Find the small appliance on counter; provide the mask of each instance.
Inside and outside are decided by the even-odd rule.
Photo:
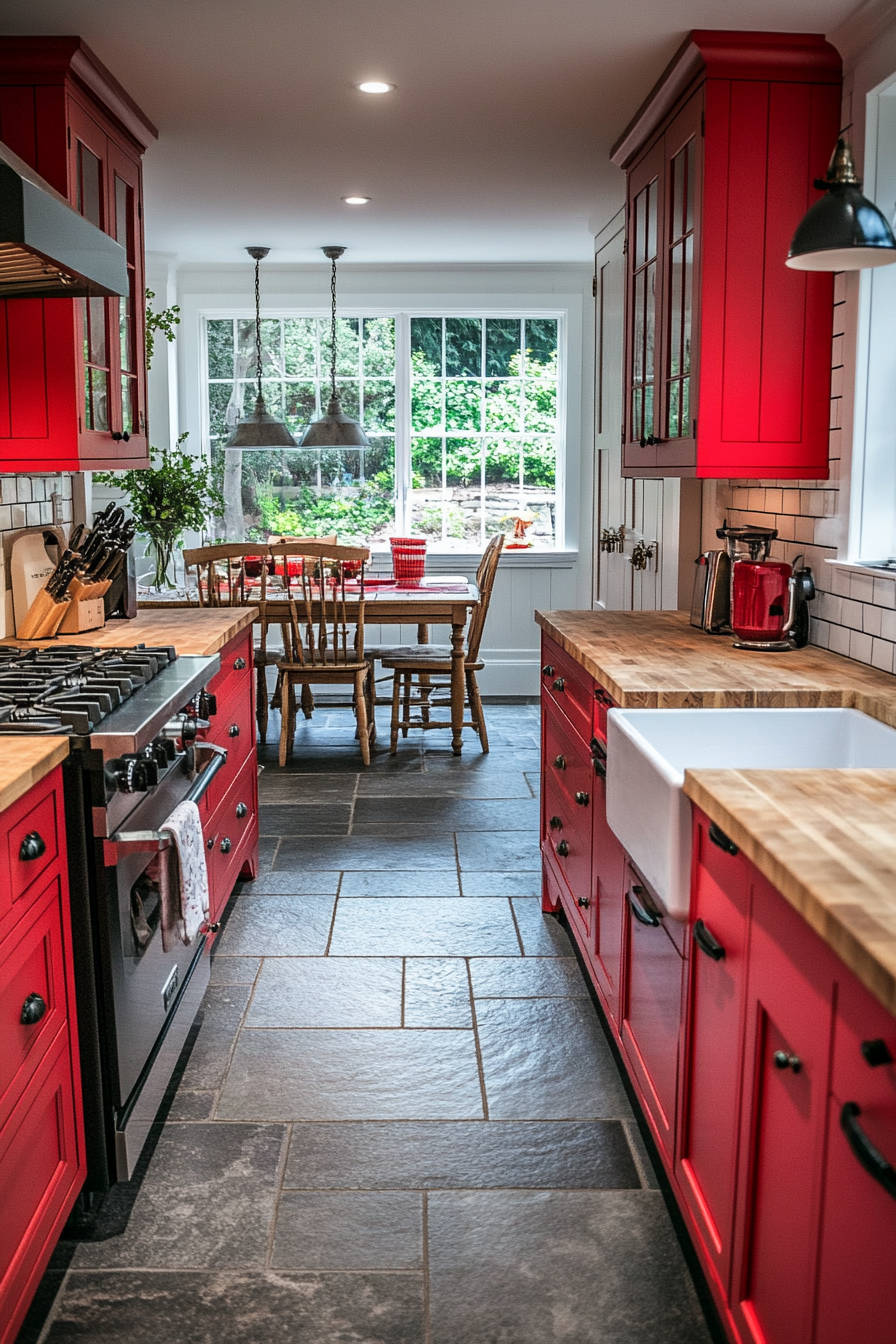
[[[709,551],[698,557],[690,624],[713,633],[734,633],[734,648],[770,651],[783,651],[806,646],[809,635],[808,602],[816,595],[810,568],[800,564],[801,555],[791,564],[769,558],[771,543],[777,536],[777,529],[757,526],[729,527],[727,521],[716,533],[726,544],[726,551]]]

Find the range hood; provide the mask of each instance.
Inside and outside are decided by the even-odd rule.
[[[0,298],[57,298],[126,296],[130,290],[125,249],[74,210],[61,195],[6,146],[0,142]]]

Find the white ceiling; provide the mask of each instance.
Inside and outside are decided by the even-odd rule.
[[[346,263],[533,262],[586,261],[591,253],[590,225],[609,216],[621,200],[621,173],[608,162],[608,150],[691,27],[829,32],[856,6],[854,0],[594,0],[167,0],[4,0],[0,32],[79,34],[118,78],[161,132],[145,159],[146,246],[194,262],[243,262],[245,244],[269,245],[272,262],[319,262],[322,243],[347,245]],[[357,92],[352,83],[373,76],[395,83],[395,93],[377,98]],[[347,207],[339,198],[357,192],[373,197],[367,207]]]

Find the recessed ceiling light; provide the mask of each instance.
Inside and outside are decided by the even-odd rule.
[[[371,202],[371,198],[359,195],[352,195],[341,198],[346,204],[357,206],[364,205]]]
[[[371,94],[385,94],[394,90],[395,85],[381,81],[373,80],[360,82],[357,86],[360,91]]]

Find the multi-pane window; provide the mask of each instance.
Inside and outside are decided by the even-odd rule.
[[[361,421],[372,446],[365,450],[296,449],[242,453],[238,471],[223,449],[239,417],[253,409],[255,396],[255,322],[248,318],[210,318],[206,320],[208,425],[213,460],[228,459],[224,496],[230,492],[227,534],[253,538],[276,532],[298,535],[337,533],[342,538],[382,544],[395,531],[425,534],[435,549],[478,550],[492,533],[512,530],[515,515],[530,521],[528,536],[535,545],[553,547],[556,535],[556,483],[559,434],[559,321],[558,317],[397,317],[339,318],[337,340],[337,389],[345,411]],[[268,411],[285,421],[298,442],[307,424],[325,412],[329,394],[329,322],[321,317],[262,318],[262,387]],[[405,332],[397,347],[408,352],[400,369],[396,362],[396,329]],[[403,390],[403,413],[396,416],[396,381]]]
[[[229,501],[233,513],[243,515],[245,534],[251,538],[275,533],[306,535],[337,533],[341,538],[384,540],[395,525],[395,322],[393,317],[341,318],[337,324],[337,388],[345,412],[362,421],[371,447],[341,450],[301,448],[242,454],[240,481],[241,499]],[[298,443],[308,423],[325,413],[330,395],[330,321],[312,317],[262,318],[262,389],[268,411],[286,423]],[[239,418],[253,411],[256,395],[255,319],[228,318],[207,320],[208,421],[213,462],[218,460]],[[232,488],[233,475],[228,473],[227,485]]]

